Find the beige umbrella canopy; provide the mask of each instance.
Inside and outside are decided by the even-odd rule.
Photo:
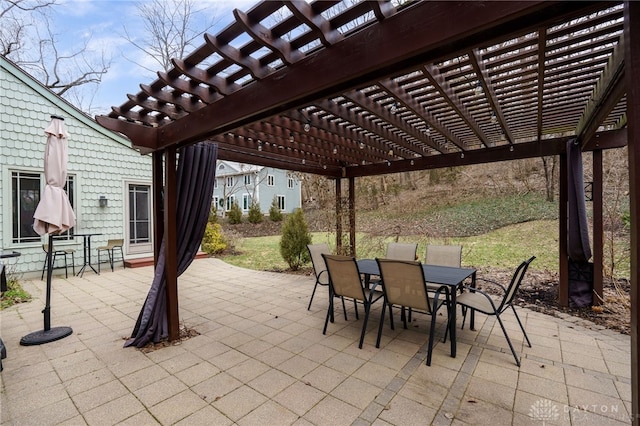
[[[68,134],[63,119],[53,115],[51,121],[45,132],[47,138],[44,165],[46,184],[44,191],[34,214],[34,230],[40,235],[62,233],[75,226],[75,214],[64,189],[67,176],[68,146]]]
[[[44,130],[47,137],[44,162],[46,185],[34,215],[34,230],[40,235],[48,234],[47,271],[47,281],[44,313],[44,329],[34,332],[22,337],[20,344],[25,346],[42,344],[58,340],[72,334],[72,329],[68,327],[50,327],[50,307],[52,272],[53,267],[52,256],[54,249],[53,245],[54,241],[53,235],[67,231],[75,225],[75,214],[64,188],[67,176],[68,146],[67,141],[68,135],[63,118],[52,115],[50,125]]]

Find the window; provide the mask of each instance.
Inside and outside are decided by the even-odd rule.
[[[212,209],[218,210],[220,206],[219,205],[219,198],[218,196],[214,196],[212,200]]]
[[[281,195],[277,195],[278,208],[282,211],[286,210],[285,209],[285,196]]]
[[[226,186],[228,187],[232,187],[234,184],[234,180],[233,176],[231,176],[226,178]]]
[[[293,189],[294,187],[294,179],[290,177],[288,179],[288,187],[289,189]]]
[[[217,177],[214,181],[214,189],[217,189],[218,187],[218,179]]]
[[[129,184],[129,244],[146,244],[151,242],[151,206],[150,185]]]
[[[251,175],[247,174],[248,175],[244,175],[244,184],[247,185],[251,185]]]
[[[274,186],[275,180],[274,176],[272,175],[268,175],[267,178],[267,185],[270,186]]]
[[[251,205],[251,198],[250,194],[243,194],[243,203],[242,208],[244,211],[248,211]]]
[[[232,206],[235,202],[235,196],[231,195],[233,196],[229,196],[226,201],[226,211],[230,211]]]
[[[12,197],[11,201],[12,205],[12,242],[17,244],[21,243],[38,242],[42,239],[33,229],[33,216],[40,200],[41,190],[44,186],[44,177],[42,173],[33,173],[16,171],[12,171]],[[72,207],[74,206],[75,185],[74,184],[75,179],[73,175],[68,175],[66,184],[64,188],[67,194]],[[73,228],[62,235],[67,237],[68,239],[73,238]]]

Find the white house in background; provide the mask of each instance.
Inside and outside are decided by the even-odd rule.
[[[97,256],[96,248],[114,238],[123,238],[125,258],[145,257],[153,255],[151,168],[151,158],[133,150],[129,141],[97,124],[94,120],[46,88],[6,58],[0,56],[0,86],[2,90],[0,132],[0,250],[21,252],[21,256],[11,261],[17,273],[40,273],[45,257],[42,247],[44,240],[32,230],[33,214],[45,184],[43,163],[46,140],[44,129],[49,124],[51,114],[63,117],[69,133],[68,144],[68,178],[66,188],[77,218],[77,224],[63,239],[56,241],[55,248],[75,248],[76,271],[83,262],[82,237],[73,235],[83,233],[98,233],[91,240],[91,255],[94,263]],[[106,205],[98,200],[106,198]],[[85,270],[85,277],[93,271]],[[56,269],[55,274],[65,273]]]
[[[261,213],[267,214],[275,197],[281,212],[290,213],[297,208],[301,208],[301,179],[295,174],[284,170],[220,160],[216,164],[216,177],[213,194],[213,202],[217,207],[218,213],[229,211],[233,203],[236,201],[246,215],[253,201],[259,202]]]

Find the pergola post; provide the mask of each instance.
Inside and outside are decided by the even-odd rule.
[[[356,233],[355,229],[356,227],[355,223],[356,219],[355,210],[355,177],[349,177],[349,216],[350,247],[350,255],[356,257]]]
[[[152,174],[153,218],[153,234],[154,256],[154,267],[157,267],[164,230],[163,185],[163,151],[154,151],[152,154]]]
[[[604,296],[603,293],[603,238],[604,234],[603,223],[603,154],[602,150],[598,149],[593,151],[592,157],[593,161],[592,208],[593,206],[593,305],[602,305]]]
[[[558,241],[559,245],[559,306],[568,306],[569,302],[568,255],[567,240],[568,224],[567,226],[568,214],[568,209],[567,205],[568,201],[567,161],[567,155],[564,153],[560,155],[559,168],[559,228],[558,232],[559,237]]]
[[[632,424],[636,426],[640,425],[640,369],[638,357],[640,350],[638,335],[640,324],[640,315],[638,279],[640,275],[639,248],[639,228],[640,198],[637,194],[640,190],[640,175],[639,171],[640,163],[640,3],[632,1],[626,1],[624,5],[624,24],[625,70],[627,105],[627,127],[630,203],[631,228],[630,233],[630,264],[631,344],[631,383],[632,405]]]
[[[336,253],[342,254],[342,204],[341,179],[337,178],[335,181],[335,199],[336,205],[335,209],[336,215]]]
[[[165,151],[165,168],[164,216],[165,230],[165,267],[166,289],[167,317],[169,336],[170,341],[179,339],[179,323],[178,304],[177,281],[177,181],[176,158],[176,149],[174,145]]]

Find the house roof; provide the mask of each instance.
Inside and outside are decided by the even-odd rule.
[[[170,71],[158,73],[158,77],[107,115],[96,118],[100,124],[127,135],[137,149],[147,153],[211,139],[219,144],[219,159],[338,177],[351,177],[557,154],[564,151],[568,139],[577,138],[584,150],[623,146],[626,142],[626,131],[622,2],[549,2],[442,2],[334,1],[262,1],[246,12],[234,10],[235,21],[216,35],[206,34],[204,43],[185,58],[176,58]]]
[[[50,111],[51,114],[64,115],[75,118],[84,125],[85,125],[113,140],[130,148],[130,142],[120,134],[114,132],[100,125],[92,118],[75,106],[49,89],[23,69],[4,56],[0,54],[0,68],[4,72],[8,72],[20,81],[24,85],[29,87],[45,99],[57,106],[55,110]],[[11,90],[8,86],[2,90]]]
[[[263,169],[263,167],[250,164],[241,163],[230,161],[226,161],[218,160],[217,165],[217,171],[216,175],[219,176],[246,174],[253,172],[258,172]],[[221,169],[220,166],[224,165],[225,167]]]

